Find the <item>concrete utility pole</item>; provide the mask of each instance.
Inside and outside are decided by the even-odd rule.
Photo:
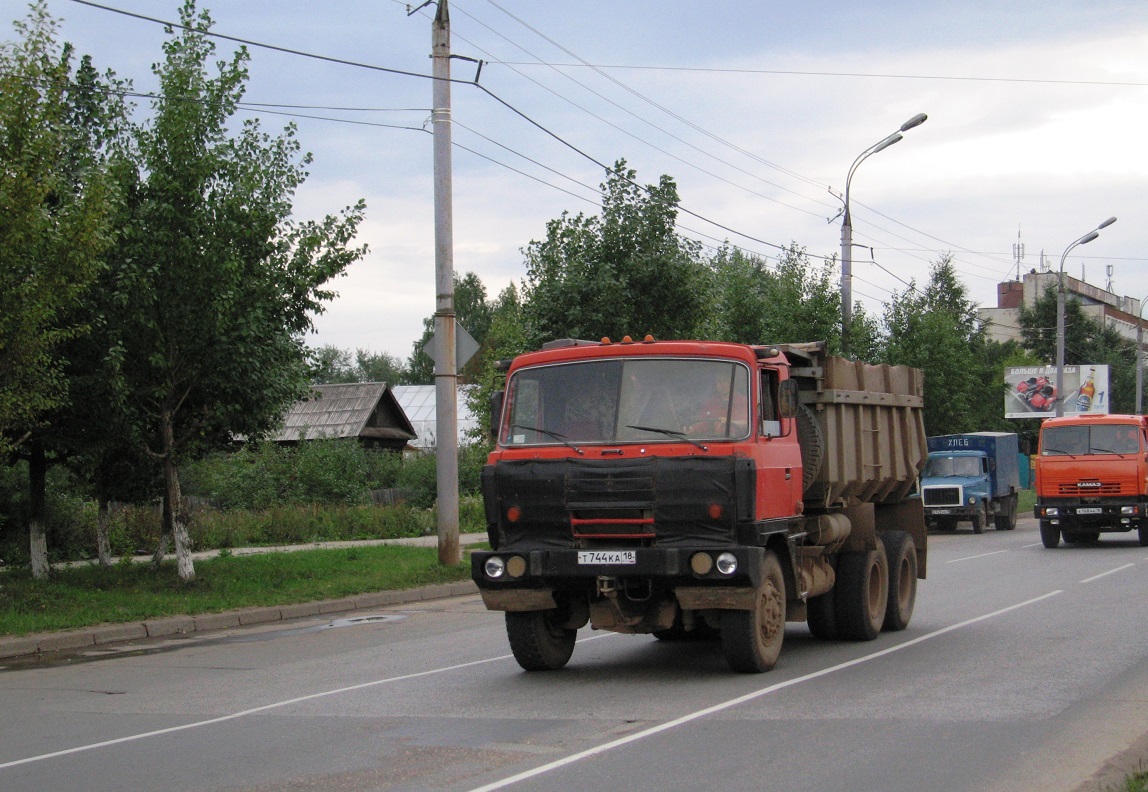
[[[440,565],[453,566],[460,562],[459,521],[457,414],[457,371],[453,282],[454,272],[453,259],[450,58],[449,12],[447,0],[438,0],[437,11],[432,27],[433,87],[433,125],[436,287],[435,342],[437,517],[438,552]]]

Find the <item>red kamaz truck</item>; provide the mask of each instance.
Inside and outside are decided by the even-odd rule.
[[[812,634],[823,639],[872,640],[883,630],[903,630],[914,608],[917,580],[926,573],[926,532],[920,500],[910,496],[927,453],[922,417],[923,376],[917,369],[860,363],[826,355],[824,343],[763,346],[694,341],[621,341],[559,341],[510,362],[505,390],[495,395],[491,419],[497,443],[484,469],[482,483],[491,550],[472,554],[472,574],[488,609],[503,610],[512,653],[525,670],[559,669],[569,661],[580,626],[673,639],[694,636],[718,637],[729,665],[739,672],[767,672],[779,658],[786,621],[807,621]]]
[[[1033,515],[1039,520],[1042,543],[1047,548],[1057,548],[1062,537],[1066,543],[1095,543],[1103,532],[1137,532],[1139,544],[1148,547],[1148,417],[1128,414],[1085,414],[1046,419],[1042,424],[1035,467],[1036,502]]]

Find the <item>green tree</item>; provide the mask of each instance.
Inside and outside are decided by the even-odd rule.
[[[1135,343],[1124,338],[1112,327],[1087,315],[1081,302],[1074,294],[1066,296],[1064,312],[1064,361],[1066,366],[1097,364],[1109,366],[1109,388],[1110,412],[1135,412]],[[1031,308],[1022,305],[1018,318],[1021,329],[1021,341],[1024,348],[1046,365],[1055,366],[1057,357],[1056,345],[1057,325],[1056,313],[1057,295],[1056,286],[1050,285],[1037,299]],[[1073,394],[1067,393],[1062,396],[1067,399],[1073,398]]]
[[[493,306],[488,304],[486,287],[475,273],[469,272],[460,278],[456,272],[453,277],[454,289],[454,305],[456,321],[465,328],[474,340],[481,346],[490,328],[493,316]],[[431,315],[423,320],[424,330],[422,336],[413,344],[411,356],[407,364],[407,377],[410,384],[434,384],[434,360],[423,351],[424,346],[432,339],[435,331],[435,317]],[[466,382],[473,379],[475,367],[469,363],[461,368],[461,381]]]
[[[46,411],[67,402],[67,387],[59,345],[83,331],[69,311],[96,278],[101,254],[109,244],[109,180],[94,151],[84,145],[84,135],[95,133],[78,126],[80,84],[72,71],[73,49],[56,43],[57,23],[48,13],[45,2],[35,2],[25,20],[13,23],[21,41],[0,43],[0,309],[0,452],[13,449]],[[80,77],[93,80],[89,62]]]
[[[977,306],[968,299],[966,287],[957,279],[951,255],[946,254],[931,266],[930,281],[922,291],[912,287],[903,293],[895,293],[887,306],[884,319],[887,333],[882,358],[889,363],[907,365],[923,369],[925,377],[924,422],[929,435],[985,430],[1003,405],[1004,384],[1002,372],[993,366],[986,354],[986,332],[977,315]]]
[[[691,338],[699,334],[705,317],[710,276],[700,258],[700,245],[675,234],[678,197],[676,185],[670,177],[662,176],[657,185],[642,187],[636,183],[636,173],[619,160],[602,186],[602,211],[601,216],[567,215],[548,222],[546,240],[530,242],[525,251],[527,274],[523,292],[523,318],[532,347],[559,337],[593,338],[653,335],[660,338]]]
[[[366,349],[357,349],[352,357],[351,351],[338,349],[332,345],[326,345],[311,353],[311,381],[316,384],[371,382],[385,382],[389,385],[406,384],[408,377],[405,367],[399,359],[387,353],[374,353]]]
[[[48,466],[77,459],[82,444],[73,436],[81,428],[89,438],[110,424],[95,419],[85,378],[77,379],[75,357],[83,352],[95,317],[89,309],[91,284],[101,265],[100,254],[108,247],[116,196],[109,186],[108,155],[123,133],[126,114],[121,83],[110,72],[102,79],[85,55],[74,72],[72,46],[55,43],[57,26],[42,3],[35,3],[25,22],[15,24],[24,41],[0,46],[0,160],[6,164],[0,171],[0,398],[0,451],[7,441],[27,464],[29,491],[29,555],[33,575],[39,579],[49,573],[45,513]]]
[[[465,391],[465,399],[470,412],[478,418],[478,424],[471,439],[477,443],[490,443],[491,396],[497,391],[501,390],[504,384],[505,372],[498,368],[499,361],[508,360],[530,349],[521,315],[521,307],[517,288],[512,284],[500,293],[493,306],[491,326],[478,355],[480,367],[477,372],[473,386]]]
[[[215,47],[207,35],[212,19],[188,0],[179,12],[183,28],[164,44],[165,59],[153,68],[161,84],[152,119],[135,130],[138,158],[119,170],[126,201],[121,237],[111,257],[108,288],[119,311],[108,317],[111,360],[119,397],[135,436],[164,471],[164,530],[174,538],[180,579],[194,579],[180,492],[179,467],[184,460],[229,442],[237,434],[256,439],[277,424],[285,408],[309,388],[304,333],[312,327],[312,318],[334,294],[323,287],[366,251],[349,246],[363,215],[363,202],[319,222],[291,220],[293,193],[304,180],[310,157],[301,154],[292,125],[273,138],[251,120],[234,132],[230,122],[248,79],[246,49],[216,64],[217,74],[208,74]]]

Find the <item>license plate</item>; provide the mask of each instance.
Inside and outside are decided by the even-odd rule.
[[[636,564],[636,551],[578,551],[577,560],[579,565],[621,564],[626,565]]]
[[[931,513],[938,515],[948,515],[952,513],[951,509],[933,509]]]
[[[1097,515],[1102,514],[1102,508],[1098,507],[1080,507],[1076,509],[1076,514],[1081,515]]]

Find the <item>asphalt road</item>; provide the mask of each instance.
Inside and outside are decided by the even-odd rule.
[[[569,667],[557,673],[526,674],[510,657],[500,614],[486,612],[476,595],[409,604],[338,620],[318,618],[103,647],[41,664],[13,663],[0,668],[0,791],[60,790],[525,790],[901,790],[1094,792],[1148,755],[1139,739],[1148,732],[1148,548],[1139,548],[1134,534],[1109,535],[1098,545],[1043,549],[1032,520],[1023,518],[1017,531],[931,535],[928,579],[920,584],[916,614],[908,629],[864,644],[815,641],[802,624],[790,624],[780,664],[766,675],[731,674],[714,643],[661,643],[652,638],[583,632]]]

